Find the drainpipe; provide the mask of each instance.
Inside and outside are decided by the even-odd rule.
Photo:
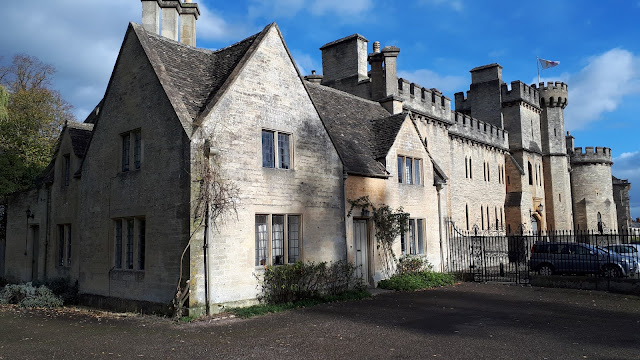
[[[439,230],[440,255],[441,263],[441,271],[444,271],[444,264],[443,241],[443,230],[442,207],[442,192],[443,186],[440,182],[436,185],[437,195],[438,220]]]
[[[205,215],[205,224],[203,244],[204,270],[204,279],[205,297],[205,301],[206,315],[210,314],[209,296],[208,285],[208,268],[207,264],[208,242],[208,234],[210,226],[210,212],[209,208],[210,204],[207,200]]]

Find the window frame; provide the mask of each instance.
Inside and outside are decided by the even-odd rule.
[[[254,216],[254,224],[255,232],[254,245],[255,251],[254,266],[258,267],[273,266],[277,266],[295,263],[303,258],[303,219],[302,214],[294,213],[256,213]],[[277,230],[275,226],[274,219],[282,218],[281,230]],[[276,239],[276,231],[281,232],[281,239]],[[273,247],[277,240],[280,242],[280,247]],[[259,217],[264,218],[265,222],[258,222]],[[259,226],[266,226],[263,230],[259,230]],[[293,224],[296,224],[297,228],[293,229]],[[276,257],[280,257],[281,260],[277,261]],[[294,248],[296,253],[293,256]],[[280,250],[276,253],[275,249]],[[295,233],[295,240],[293,238]]]
[[[72,227],[70,223],[64,224],[58,224],[58,233],[57,238],[58,246],[56,266],[63,268],[67,268],[71,267],[72,235],[71,231]]]
[[[141,169],[144,156],[144,145],[141,128],[137,128],[120,134],[121,144],[121,149],[120,172],[125,173]]]
[[[262,168],[267,168],[287,170],[292,170],[294,161],[294,141],[292,132],[288,132],[265,128],[261,128],[260,139],[261,149],[261,158]],[[271,154],[267,157],[265,157],[265,134],[270,134],[269,138],[271,139]],[[281,146],[281,140],[286,138],[287,140],[286,148]],[[283,149],[286,149],[287,157],[285,158],[282,157]],[[268,163],[264,163],[267,158],[270,162]]]
[[[423,186],[424,180],[423,167],[423,159],[414,157],[401,155],[397,155],[397,160],[396,162],[397,166],[398,182],[399,184],[414,185]]]
[[[401,234],[400,237],[401,253],[404,255],[415,256],[426,255],[426,218],[408,218],[407,231]]]
[[[147,229],[146,224],[146,218],[143,216],[132,216],[128,217],[112,218],[114,231],[113,236],[113,269],[125,271],[145,271],[146,267],[146,233]]]

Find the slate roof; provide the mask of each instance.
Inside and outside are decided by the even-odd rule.
[[[92,124],[87,124],[71,123],[67,125],[67,129],[71,138],[73,151],[76,156],[82,158],[85,154],[90,142],[93,126]]]
[[[256,39],[265,32],[268,27],[263,31],[225,48],[214,51],[192,47],[145,30],[139,24],[130,24],[148,53],[152,51],[158,56],[148,56],[155,69],[161,68],[167,76],[171,83],[163,85],[170,86],[182,100],[191,119],[195,120],[202,113],[209,102],[220,89],[235,69]]]
[[[318,84],[305,83],[310,95],[343,161],[347,172],[353,174],[378,177],[385,177],[389,176],[383,164],[376,160],[385,156],[392,144],[399,129],[407,114],[391,115],[378,103]]]

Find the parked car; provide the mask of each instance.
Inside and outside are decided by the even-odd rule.
[[[616,244],[612,245],[604,246],[603,248],[608,251],[612,251],[623,256],[631,259],[637,263],[640,262],[640,244]],[[640,274],[640,265],[636,270],[636,274]]]
[[[621,277],[628,276],[635,273],[638,266],[637,261],[625,256],[612,252],[608,252],[595,246],[581,243],[553,243],[539,242],[534,244],[531,250],[531,256],[529,261],[530,269],[537,271],[540,275],[551,275],[555,273],[574,274],[600,274],[610,277]]]

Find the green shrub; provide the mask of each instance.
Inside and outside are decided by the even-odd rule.
[[[426,259],[422,257],[416,256],[408,256],[406,255],[400,258],[399,258],[396,269],[396,274],[402,275],[403,274],[416,274],[425,271],[431,271],[432,267]]]
[[[45,286],[36,287],[30,282],[18,285],[14,284],[6,285],[0,292],[0,302],[7,304],[17,304],[22,307],[58,307],[63,305],[62,299],[54,294],[50,289]]]
[[[260,277],[262,293],[257,297],[262,303],[273,304],[285,304],[307,299],[314,299],[323,296],[338,295],[350,289],[357,289],[361,287],[361,280],[355,278],[355,265],[345,261],[334,262],[329,264],[325,262],[317,263],[304,263],[300,261],[294,264],[275,266],[269,266],[265,268],[264,274]]]
[[[430,271],[422,271],[418,273],[402,274],[397,274],[388,279],[382,280],[378,283],[378,288],[400,291],[412,291],[450,285],[455,283],[455,279],[452,275]]]

